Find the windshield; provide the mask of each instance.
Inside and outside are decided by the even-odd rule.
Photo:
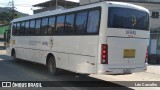
[[[119,28],[132,29],[147,30],[149,30],[149,14],[147,12],[134,9],[127,8],[115,7],[109,7],[108,14],[108,27],[111,28]]]

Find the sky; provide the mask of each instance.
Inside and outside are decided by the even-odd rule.
[[[44,2],[49,1],[51,0],[14,0],[15,8],[17,11],[31,15],[33,14],[33,9],[35,9],[31,6],[33,5]],[[10,6],[9,3],[10,2],[13,0],[0,0],[0,7],[9,7]],[[67,0],[70,1],[79,2],[79,0]]]

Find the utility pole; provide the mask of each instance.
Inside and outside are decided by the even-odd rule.
[[[56,10],[58,7],[57,8],[58,4],[57,6],[58,2],[57,0],[56,0]]]
[[[12,0],[11,6],[12,4],[11,9],[12,7],[12,19],[14,19],[15,13],[14,7],[15,8],[14,4],[14,0]]]
[[[14,0],[10,1],[8,4],[11,8],[10,9],[12,13],[11,20],[13,20],[15,15],[15,9]]]

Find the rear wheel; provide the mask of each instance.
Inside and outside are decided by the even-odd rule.
[[[48,71],[51,75],[55,75],[57,70],[56,65],[56,64],[55,60],[53,56],[51,56],[48,61],[47,65]]]

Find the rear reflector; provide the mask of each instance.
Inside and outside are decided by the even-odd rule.
[[[101,47],[101,64],[108,64],[108,45],[106,44],[102,44]]]

